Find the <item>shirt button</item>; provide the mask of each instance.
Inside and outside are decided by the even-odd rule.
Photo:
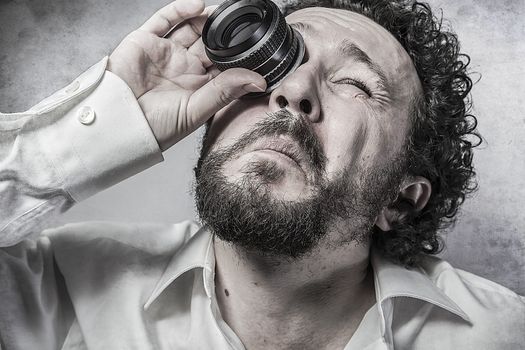
[[[87,125],[91,124],[94,122],[95,118],[95,113],[93,109],[91,107],[87,106],[83,106],[77,111],[77,115],[78,119],[82,124]]]
[[[66,87],[65,92],[65,93],[70,94],[78,90],[80,86],[80,82],[77,80],[76,80],[68,86]]]

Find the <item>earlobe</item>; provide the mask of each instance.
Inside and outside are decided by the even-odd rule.
[[[416,176],[406,180],[403,185],[395,201],[383,209],[376,219],[375,225],[383,231],[390,231],[394,223],[409,215],[417,214],[419,212],[424,209],[431,195],[431,185],[428,179],[420,176]]]
[[[380,229],[383,231],[390,231],[392,228],[390,223],[393,221],[392,218],[392,210],[387,207],[385,207],[381,212],[376,219],[375,225]]]

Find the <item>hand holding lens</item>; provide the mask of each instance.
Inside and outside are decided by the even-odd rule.
[[[267,90],[262,93],[251,93],[246,96],[256,97],[269,93],[276,88],[285,77],[293,72],[302,62],[305,50],[303,40],[300,34],[286,23],[284,16],[276,5],[270,0],[229,0],[224,2],[210,15],[203,29],[202,36],[206,54],[217,68],[222,71],[234,67],[250,69],[262,75],[267,83]]]

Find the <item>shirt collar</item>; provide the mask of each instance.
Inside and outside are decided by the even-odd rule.
[[[184,273],[195,268],[202,268],[210,275],[214,276],[215,264],[215,258],[213,248],[213,237],[204,226],[199,229],[179,250],[177,250],[165,269],[162,275],[144,306],[144,309],[148,309],[149,307],[171,283]],[[206,292],[209,298],[211,295],[210,286],[204,281]]]
[[[373,268],[377,304],[381,315],[383,334],[385,329],[385,317],[383,306],[388,300],[397,297],[409,297],[419,299],[437,306],[457,315],[470,323],[469,318],[464,311],[445,294],[442,290],[437,287],[421,268],[407,269],[391,262],[372,249],[371,260]],[[180,250],[175,253],[144,306],[146,310],[169,285],[184,273],[195,268],[203,268],[205,273],[203,281],[208,297],[212,295],[215,265],[215,257],[213,247],[213,236],[205,226],[199,229]]]
[[[371,261],[374,272],[374,278],[377,302],[380,309],[383,303],[388,300],[397,297],[409,297],[422,300],[435,305],[457,315],[470,323],[470,320],[464,311],[439,288],[433,282],[422,268],[418,267],[411,269],[395,264],[387,260],[374,250],[372,250]]]

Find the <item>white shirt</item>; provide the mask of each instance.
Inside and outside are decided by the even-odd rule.
[[[133,94],[122,80],[105,70],[107,59],[103,59],[70,85],[26,112],[0,116],[0,243],[7,248],[0,249],[0,348],[10,349],[243,349],[243,344],[221,317],[214,291],[214,256],[212,238],[207,229],[189,222],[172,225],[103,223],[80,223],[42,231],[47,217],[162,160],[162,155]],[[522,297],[497,284],[453,267],[436,257],[426,257],[417,268],[410,270],[390,263],[375,253],[371,255],[377,303],[367,312],[345,350],[400,349],[525,349],[525,304]]]

